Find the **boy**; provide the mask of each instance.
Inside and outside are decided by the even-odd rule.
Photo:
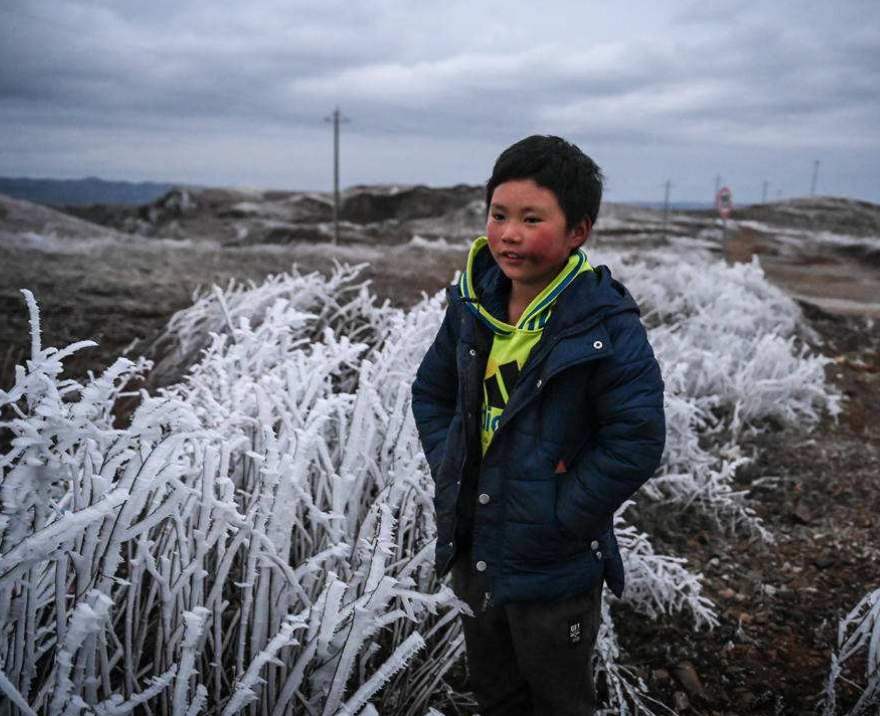
[[[662,379],[633,298],[605,266],[591,267],[581,249],[596,220],[603,186],[600,168],[577,147],[557,137],[531,136],[509,147],[498,158],[486,187],[487,233],[473,243],[461,282],[447,290],[447,311],[437,337],[422,361],[412,388],[414,417],[434,481],[437,524],[436,569],[440,577],[451,569],[454,590],[475,613],[462,619],[471,683],[483,716],[592,714],[596,699],[591,659],[599,624],[603,580],[619,597],[623,588],[623,567],[612,524],[614,512],[653,474],[661,459],[665,440]]]

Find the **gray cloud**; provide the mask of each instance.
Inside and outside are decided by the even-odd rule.
[[[478,181],[484,179],[494,156],[507,143],[532,131],[564,133],[603,157],[622,199],[654,189],[643,177],[676,171],[712,174],[711,166],[728,163],[745,176],[765,157],[777,157],[770,167],[822,155],[830,165],[865,155],[880,159],[880,98],[875,87],[880,61],[880,7],[862,0],[831,8],[817,2],[786,0],[768,6],[754,2],[678,4],[679,11],[665,14],[656,4],[628,2],[613,10],[595,3],[559,2],[548,7],[512,2],[414,4],[400,0],[301,2],[262,0],[228,6],[204,1],[143,3],[95,0],[60,5],[46,0],[15,0],[0,7],[0,148],[14,173],[109,176],[266,185],[320,186],[327,181],[329,134],[323,118],[338,104],[353,121],[345,127],[346,181]],[[838,184],[841,192],[879,200],[876,177],[856,163]]]

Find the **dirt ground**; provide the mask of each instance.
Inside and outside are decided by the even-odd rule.
[[[724,244],[724,253],[729,261],[749,261],[753,255],[758,255],[767,278],[783,288],[794,298],[805,301],[836,315],[869,316],[880,319],[880,264],[874,254],[880,255],[880,249],[868,250],[861,246],[824,246],[813,244],[804,247],[781,244],[770,234],[747,226],[733,233]]]
[[[742,535],[726,535],[688,514],[650,530],[659,550],[687,557],[692,569],[705,575],[705,595],[718,605],[720,627],[696,632],[685,617],[652,622],[621,607],[616,618],[627,662],[647,681],[653,696],[682,713],[721,715],[772,714],[779,716],[811,714],[823,690],[839,621],[870,589],[880,587],[880,543],[874,518],[880,511],[880,329],[866,318],[877,295],[868,290],[835,315],[805,302],[805,318],[824,340],[820,350],[834,360],[827,376],[847,398],[840,420],[826,419],[810,434],[770,429],[747,442],[756,459],[736,478],[741,489],[749,489],[755,509],[778,540],[771,546]],[[81,351],[69,367],[72,378],[104,367],[134,343],[134,356],[147,347],[173,312],[191,304],[194,289],[230,279],[255,279],[285,270],[296,261],[302,270],[328,269],[326,255],[291,246],[268,249],[216,249],[159,242],[148,247],[105,246],[89,250],[48,253],[26,246],[0,246],[0,389],[11,385],[12,371],[28,352],[27,311],[18,288],[32,289],[41,305],[44,345],[62,346],[88,337],[99,341],[99,348]],[[463,252],[404,247],[337,251],[339,260],[372,262],[366,272],[379,296],[405,306],[444,285],[462,261]],[[799,297],[811,295],[805,286],[812,283],[834,299],[834,282],[815,278],[818,266],[845,271],[822,254],[800,274],[791,272],[800,259],[777,261],[767,276]],[[773,253],[758,232],[735,234],[727,258],[747,260],[756,252],[771,266]],[[853,261],[870,286],[880,278],[880,270]],[[751,487],[754,477],[776,478]],[[852,703],[856,692],[851,688],[842,704]],[[841,308],[825,300],[824,308]]]

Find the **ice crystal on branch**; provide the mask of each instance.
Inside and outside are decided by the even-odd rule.
[[[833,655],[823,701],[823,716],[837,716],[840,712],[837,706],[837,691],[839,682],[847,680],[843,677],[844,663],[862,656],[866,662],[863,688],[855,705],[848,711],[846,716],[866,716],[877,713],[880,708],[880,588],[867,594],[838,625],[838,647]]]

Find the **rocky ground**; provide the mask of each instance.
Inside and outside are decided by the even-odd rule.
[[[705,595],[718,605],[720,626],[696,633],[685,617],[652,622],[621,607],[617,620],[626,661],[644,678],[656,699],[682,713],[731,716],[748,714],[811,715],[823,690],[839,621],[870,589],[880,587],[880,542],[874,520],[880,509],[880,323],[880,272],[875,251],[880,232],[879,207],[857,206],[847,214],[836,199],[826,205],[784,206],[743,213],[731,227],[722,251],[730,262],[759,256],[769,278],[803,301],[805,319],[823,341],[816,348],[833,359],[827,376],[847,398],[840,419],[826,418],[816,430],[804,434],[772,427],[748,439],[745,447],[755,458],[737,477],[777,542],[768,545],[745,534],[728,535],[690,514],[665,523],[659,515],[651,531],[659,550],[688,557],[692,569],[705,574]],[[377,246],[361,239],[336,247],[297,240],[293,232],[268,247],[235,240],[243,231],[232,231],[224,242],[128,237],[111,224],[101,229],[69,217],[0,200],[0,389],[11,385],[14,366],[24,360],[29,349],[26,308],[18,289],[31,289],[41,305],[44,345],[62,346],[89,337],[100,345],[80,352],[68,365],[71,378],[102,368],[128,348],[133,356],[146,351],[173,312],[191,305],[194,290],[230,280],[256,280],[298,264],[301,270],[327,270],[333,260],[370,264],[366,272],[379,296],[405,306],[446,284],[464,259],[463,248],[429,248],[411,235],[441,239],[443,222],[426,218],[425,192],[401,194],[387,189],[373,197],[351,192],[350,219],[375,219],[376,226],[394,227],[387,205],[409,213],[412,222],[394,244]],[[668,233],[721,251],[720,231],[712,218],[697,212],[675,215],[665,227],[656,212],[609,207],[600,226],[599,241],[646,246],[669,243]],[[438,204],[452,224],[451,241],[475,221],[472,191],[461,189],[461,206]],[[253,202],[236,195],[230,216],[251,228],[272,229],[269,214],[254,215]],[[284,195],[261,199],[286,211],[327,212],[301,198]],[[157,217],[154,226],[186,227],[188,209],[167,202],[156,205],[178,218]],[[205,231],[228,209],[213,205]],[[813,228],[826,232],[816,244]],[[136,220],[150,222],[147,210]],[[854,701],[852,688],[843,703]]]

